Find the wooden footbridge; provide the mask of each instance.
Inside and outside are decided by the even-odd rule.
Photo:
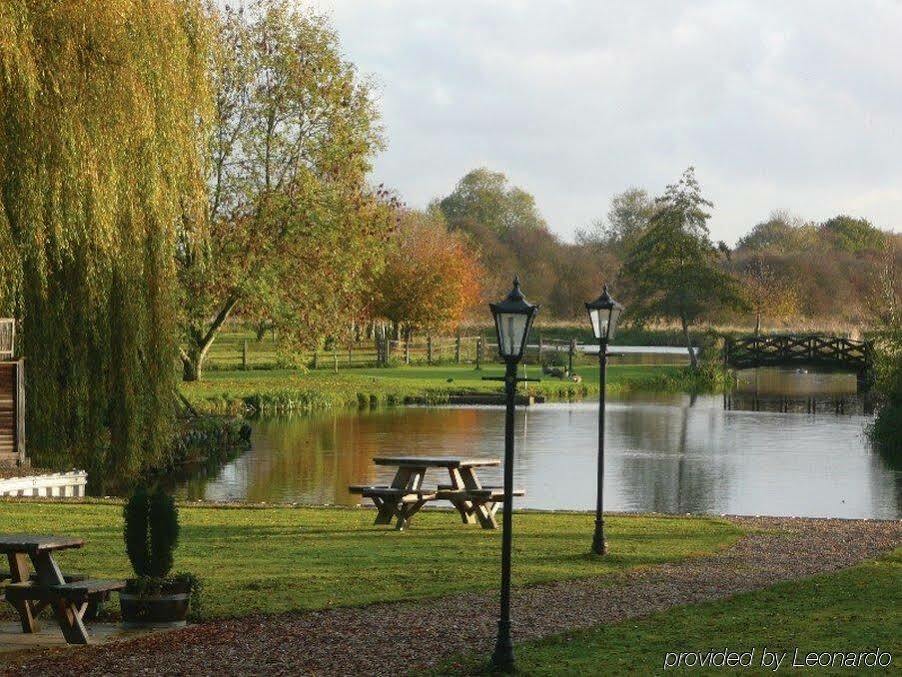
[[[724,348],[724,364],[737,369],[764,367],[811,367],[833,371],[843,371],[856,373],[860,380],[867,380],[873,366],[873,345],[867,341],[858,341],[840,337],[815,335],[763,335],[727,339]]]

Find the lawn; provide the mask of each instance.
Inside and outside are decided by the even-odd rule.
[[[453,394],[500,393],[501,385],[497,382],[483,380],[483,376],[500,376],[503,372],[499,365],[490,365],[479,371],[470,366],[403,366],[384,368],[357,368],[336,373],[321,369],[307,372],[294,370],[209,371],[202,382],[182,384],[182,391],[197,409],[212,412],[237,412],[247,406],[266,411],[311,411],[343,407],[366,407],[416,402],[443,403]],[[611,365],[608,370],[608,391],[639,390],[674,391],[686,389],[712,387],[716,377],[704,369],[700,375],[691,375],[689,368],[673,365]],[[531,377],[542,377],[541,383],[529,383],[529,392],[554,399],[582,398],[598,392],[598,368],[594,365],[577,367],[582,383],[542,376],[538,367],[530,366],[525,372]]]
[[[182,528],[175,570],[195,572],[204,582],[204,611],[210,617],[236,616],[258,611],[269,613],[435,596],[470,589],[492,589],[498,586],[500,533],[462,525],[454,514],[427,510],[417,516],[410,531],[399,533],[390,528],[372,526],[374,511],[361,509],[217,507],[185,506],[180,508]],[[587,555],[594,521],[589,514],[525,513],[515,515],[514,578],[515,585],[593,576],[711,553],[735,542],[742,533],[734,525],[715,518],[612,516],[605,522],[613,555],[600,559]],[[58,555],[64,570],[89,572],[92,576],[122,578],[130,574],[122,540],[122,505],[105,503],[25,503],[12,501],[0,503],[0,533],[28,532],[83,536],[87,547]]]
[[[772,655],[764,657],[763,650],[784,657],[779,671],[806,670],[822,674],[850,674],[898,671],[900,640],[902,636],[902,594],[899,583],[902,572],[902,549],[879,560],[833,574],[822,575],[801,581],[781,583],[762,591],[742,594],[723,601],[681,607],[639,619],[516,646],[518,673],[527,675],[632,674],[661,674],[666,658],[671,663],[678,661],[680,652],[704,654],[726,650],[746,653],[742,664],[750,662],[754,674],[772,674]],[[809,653],[874,651],[896,653],[890,670],[822,666],[802,668],[790,666],[794,660],[802,663]],[[738,668],[705,669],[682,667],[683,674],[721,674]],[[478,666],[482,658],[465,659],[465,665]],[[456,664],[448,671],[460,674],[460,665]],[[820,660],[834,661],[833,655]]]

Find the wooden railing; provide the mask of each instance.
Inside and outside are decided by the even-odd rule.
[[[765,336],[749,336],[736,339],[727,339],[724,349],[724,361],[728,366],[738,369],[773,366],[809,366],[844,371],[854,372],[860,374],[870,371],[873,365],[873,348],[870,342],[853,340],[841,337],[810,335],[769,335]]]

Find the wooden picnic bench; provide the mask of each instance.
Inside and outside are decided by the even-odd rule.
[[[125,582],[87,578],[83,575],[63,574],[53,557],[53,552],[83,547],[84,541],[78,538],[16,534],[12,535],[0,535],[0,554],[6,554],[9,564],[9,583],[2,588],[5,598],[18,612],[23,632],[34,633],[39,629],[35,617],[46,607],[51,607],[66,641],[71,644],[87,644],[90,638],[84,623],[90,608],[113,592],[124,588]],[[29,571],[29,560],[34,568],[34,573]]]
[[[457,510],[465,524],[479,523],[485,529],[494,529],[498,527],[495,516],[503,498],[503,487],[481,485],[476,468],[501,465],[499,459],[465,459],[450,457],[379,457],[372,459],[376,465],[397,467],[396,475],[390,485],[350,485],[349,490],[374,501],[378,510],[374,524],[389,524],[396,519],[396,529],[402,530],[409,526],[411,518],[430,500],[448,500]],[[440,484],[434,489],[423,488],[423,481],[428,468],[438,468],[448,470],[450,483]],[[514,489],[514,495],[521,496],[526,493],[521,489]]]

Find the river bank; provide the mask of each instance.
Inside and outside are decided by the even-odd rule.
[[[499,365],[488,365],[479,371],[471,366],[403,366],[384,368],[362,368],[335,373],[324,370],[307,371],[295,370],[224,371],[210,372],[202,382],[182,384],[181,390],[186,399],[199,411],[218,414],[303,413],[343,408],[368,408],[409,404],[445,404],[453,397],[501,393],[501,385],[496,381],[484,381],[484,377],[498,377],[504,372]],[[724,380],[722,371],[716,367],[704,367],[697,372],[680,365],[615,365],[608,366],[607,389],[612,393],[644,390],[662,392],[712,392],[721,387]],[[520,392],[550,400],[577,400],[599,394],[598,368],[594,364],[575,367],[576,380],[543,375],[538,367],[529,367],[524,371],[528,376],[542,378],[540,382],[522,386]]]

